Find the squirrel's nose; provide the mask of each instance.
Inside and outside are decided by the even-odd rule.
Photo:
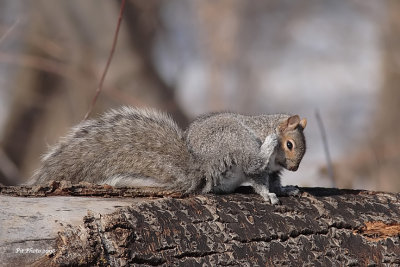
[[[291,171],[297,171],[298,167],[299,166],[293,166],[288,169]]]

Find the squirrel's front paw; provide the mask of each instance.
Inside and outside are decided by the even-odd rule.
[[[262,194],[262,198],[263,197],[265,201],[269,202],[273,205],[280,204],[280,201],[278,197],[277,197],[275,193],[265,193],[267,194]]]
[[[263,197],[265,201],[269,202],[274,205],[277,204],[281,203],[280,202],[276,194],[269,191],[268,187],[267,187],[264,185],[258,184],[253,182],[252,185],[252,186],[257,193]]]
[[[300,189],[299,191],[298,187],[294,186],[283,186],[285,187],[281,187],[280,191],[282,195],[287,196],[299,196],[300,194]]]

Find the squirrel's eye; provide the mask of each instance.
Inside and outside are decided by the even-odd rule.
[[[292,150],[293,146],[292,142],[291,141],[287,141],[286,145],[289,150]]]

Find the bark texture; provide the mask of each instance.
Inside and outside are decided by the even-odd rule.
[[[282,204],[275,206],[266,203],[257,195],[247,192],[240,192],[228,195],[204,195],[183,197],[145,198],[126,206],[122,205],[112,213],[99,215],[90,211],[83,219],[83,224],[79,226],[71,225],[63,227],[55,241],[55,252],[50,255],[43,256],[34,264],[41,265],[86,265],[115,266],[132,265],[155,266],[302,266],[380,266],[386,264],[391,266],[400,264],[400,194],[378,192],[316,188],[302,188],[302,197],[281,197]],[[9,195],[13,194],[2,187],[0,193]]]

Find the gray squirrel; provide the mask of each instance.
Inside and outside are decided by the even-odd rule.
[[[84,121],[75,127],[42,158],[42,165],[34,174],[28,184],[43,184],[52,180],[66,180],[75,183],[83,181],[99,184],[107,184],[120,187],[159,187],[169,190],[188,193],[230,193],[241,185],[249,185],[266,200],[274,204],[279,202],[277,195],[297,195],[300,191],[294,186],[281,187],[280,174],[283,169],[296,171],[306,151],[306,144],[303,132],[307,122],[297,115],[291,116],[283,114],[248,116],[227,112],[212,113],[201,116],[193,121],[186,131],[182,131],[168,115],[152,109],[141,109],[129,107],[109,111],[98,119]]]

